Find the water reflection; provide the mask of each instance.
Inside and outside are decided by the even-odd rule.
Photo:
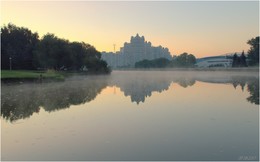
[[[68,108],[72,105],[77,105],[86,103],[92,101],[102,90],[108,86],[114,86],[119,87],[125,96],[131,96],[131,102],[138,104],[141,102],[145,102],[145,99],[151,96],[155,92],[160,93],[164,91],[167,91],[172,83],[176,83],[180,86],[184,88],[195,85],[196,81],[218,84],[231,84],[235,89],[239,87],[244,91],[246,89],[250,95],[246,99],[248,102],[259,105],[259,77],[256,75],[248,75],[244,76],[227,74],[227,75],[220,74],[206,75],[203,73],[193,73],[183,74],[183,72],[179,73],[149,72],[114,72],[111,76],[83,77],[72,78],[62,83],[25,84],[17,85],[10,85],[2,84],[1,103],[1,115],[3,118],[12,122],[18,119],[22,119],[30,117],[34,113],[39,112],[41,106],[46,111],[51,112],[56,110]]]
[[[3,118],[7,120],[14,121],[18,119],[23,119],[31,116],[35,112],[39,112],[41,106],[47,111],[50,112],[62,109],[68,108],[72,105],[77,105],[92,101],[101,91],[101,90],[107,86],[106,80],[101,79],[92,77],[91,79],[87,78],[84,79],[80,78],[75,78],[65,82],[59,83],[32,84],[12,85],[2,85],[1,102],[1,114]]]
[[[127,72],[126,72],[118,75],[117,75],[110,80],[110,85],[118,87],[123,91],[125,96],[130,96],[131,98],[131,102],[135,102],[138,104],[141,102],[145,102],[146,98],[151,96],[153,92],[158,92],[160,93],[164,91],[168,90],[169,87],[172,81],[171,78],[164,76],[153,75],[147,74],[138,74]]]
[[[259,105],[259,78],[258,80],[256,79],[252,79],[254,80],[250,80],[247,86],[247,89],[250,94],[250,95],[247,99],[249,102]]]
[[[247,101],[254,104],[259,105],[259,76],[231,76],[228,78],[222,78],[216,79],[216,78],[200,80],[200,78],[196,79],[198,80],[210,83],[219,83],[232,84],[234,88],[235,89],[236,89],[240,87],[242,91],[244,91],[246,87],[246,90],[251,94],[249,95],[251,96],[247,97]]]
[[[197,74],[193,72],[183,73],[185,72],[175,73],[172,75],[166,75],[162,72],[157,72],[155,75],[154,72],[144,72],[146,73],[138,72],[124,72],[120,73],[114,76],[110,81],[110,85],[119,87],[123,91],[125,96],[131,96],[131,101],[138,104],[141,102],[145,102],[145,99],[151,96],[154,91],[160,93],[164,91],[167,91],[172,83],[176,83],[180,86],[184,88],[188,88],[189,86],[193,86],[197,81],[209,83],[220,84],[232,84],[236,88],[239,84],[244,92],[244,87],[247,87],[247,91],[251,94],[247,99],[250,103],[259,104],[259,79],[258,75],[252,75],[236,74],[228,73],[223,75],[223,73],[219,73],[210,75],[202,72]]]
[[[195,84],[196,80],[193,78],[180,78],[180,79],[176,81],[181,87],[187,88],[189,86],[193,86]]]

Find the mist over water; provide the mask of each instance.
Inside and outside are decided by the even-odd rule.
[[[89,76],[73,76],[62,82],[44,83],[2,84],[1,103],[2,145],[2,160],[211,160],[241,160],[246,159],[257,160],[259,156],[259,132],[259,72],[203,71],[113,71],[111,75]]]

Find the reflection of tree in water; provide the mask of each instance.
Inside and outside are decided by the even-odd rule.
[[[37,101],[39,96],[37,92],[36,91],[17,89],[10,89],[12,88],[7,89],[4,87],[2,87],[1,98],[1,113],[2,117],[8,120],[13,121],[31,116],[34,112],[39,112],[40,108],[40,107],[39,103],[35,102]]]
[[[196,77],[196,80],[208,83],[221,83],[221,84],[225,83],[232,84],[235,89],[239,88],[239,87],[244,91],[246,86],[247,91],[251,94],[250,95],[246,100],[250,102],[259,105],[259,75],[257,74],[259,73],[251,75],[249,71],[248,75],[246,72],[245,75],[239,75],[241,73],[237,73],[238,75],[228,75],[224,76],[220,75],[213,75],[209,77],[199,77],[201,76]]]
[[[256,79],[249,81],[247,87],[248,92],[249,90],[250,95],[247,99],[249,102],[259,105],[259,79]]]
[[[101,91],[101,90],[107,86],[104,82],[99,83],[94,81],[89,81],[79,86],[75,86],[74,84],[62,85],[46,91],[45,89],[43,92],[43,102],[41,103],[41,107],[42,105],[46,111],[54,111],[60,109],[68,108],[72,105],[77,105],[89,102],[95,98]]]
[[[128,77],[126,81],[121,81],[120,79],[115,82],[115,85],[121,88],[122,91],[124,91],[125,96],[130,96],[132,102],[136,102],[138,104],[141,102],[145,102],[145,98],[152,96],[152,92],[157,92],[161,93],[162,91],[167,90],[172,82],[178,83],[182,87],[186,88],[189,86],[193,86],[196,82],[196,80],[212,83],[230,83],[234,86],[235,90],[239,85],[241,88],[243,92],[246,86],[248,91],[249,91],[250,95],[247,99],[248,101],[252,103],[259,104],[259,78],[255,76],[233,76],[229,77],[225,76],[215,76],[211,78],[209,77],[204,77],[190,76],[182,77],[184,76],[173,77],[153,76],[145,76],[139,75],[134,77],[132,76]]]
[[[189,86],[193,86],[195,84],[196,80],[193,78],[181,78],[176,81],[180,86],[181,86],[185,88],[187,88]]]
[[[1,113],[2,117],[8,120],[12,121],[29,117],[35,112],[39,112],[41,105],[46,111],[50,111],[49,112],[61,109],[68,108],[72,105],[77,105],[89,102],[95,98],[107,84],[105,80],[101,79],[90,79],[82,81],[72,81],[61,83],[50,83],[40,84],[22,85],[2,86],[1,101]]]
[[[238,85],[239,86],[241,87],[242,91],[244,91],[246,84],[247,86],[247,90],[250,94],[251,95],[247,98],[247,102],[248,101],[255,104],[259,105],[259,78],[257,77],[232,77],[232,83],[235,89],[236,89]]]
[[[136,72],[132,73],[125,72],[118,75],[115,75],[109,79],[100,77],[99,78],[91,77],[88,79],[73,79],[59,83],[30,84],[14,85],[8,86],[2,84],[1,103],[1,114],[3,118],[12,121],[19,119],[30,117],[35,112],[39,112],[41,106],[42,107],[49,112],[61,109],[68,108],[72,105],[82,104],[93,100],[101,91],[104,88],[108,85],[114,85],[118,87],[123,91],[125,96],[131,96],[131,101],[136,103],[145,102],[146,98],[151,96],[153,92],[162,92],[168,90],[172,82],[177,83],[184,88],[194,85],[196,81],[200,81],[210,83],[227,83],[232,84],[236,88],[241,85],[242,90],[246,88],[251,95],[246,99],[252,103],[259,105],[259,77],[239,77],[213,76],[215,77],[191,76],[187,77],[183,76],[174,76],[157,73],[154,76],[152,72],[146,75],[140,75]]]
[[[247,80],[246,78],[240,77],[232,77],[232,84],[235,89],[238,87],[236,86],[241,86],[241,88],[244,92],[244,88],[246,84]]]

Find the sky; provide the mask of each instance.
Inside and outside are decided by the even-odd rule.
[[[33,31],[38,33],[40,37],[48,33],[52,33],[61,38],[67,39],[70,41],[76,41],[88,43],[94,46],[98,51],[114,51],[114,43],[117,51],[123,46],[124,42],[130,42],[130,38],[138,33],[139,35],[144,36],[146,40],[151,42],[153,46],[160,46],[167,47],[172,55],[178,55],[184,52],[194,54],[197,58],[201,57],[219,55],[229,53],[246,51],[250,48],[246,42],[250,39],[259,35],[259,1],[157,1],[61,1],[12,1],[1,1],[1,26],[12,23],[18,26],[26,27]]]

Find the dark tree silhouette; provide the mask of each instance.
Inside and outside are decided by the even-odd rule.
[[[34,33],[30,30],[26,28],[20,27],[18,27],[10,23],[6,26],[1,27],[1,69],[9,69],[11,65],[12,70],[13,69],[34,69],[33,62],[33,51],[35,48],[35,46],[39,40],[38,38],[38,34]]]
[[[236,53],[233,55],[233,58],[232,67],[239,67],[239,58]]]
[[[30,70],[37,69],[44,69],[65,70],[82,71],[86,71],[92,73],[109,73],[110,69],[107,67],[107,63],[101,59],[101,53],[92,46],[83,42],[72,42],[72,43],[67,40],[58,38],[53,34],[45,34],[41,40],[38,39],[38,33],[32,33],[28,28],[18,27],[12,24],[7,24],[9,25],[1,27],[1,69],[18,69],[16,70],[26,69]]]
[[[257,105],[259,105],[259,79],[253,79],[255,80],[251,80],[248,84],[247,89],[250,94],[250,95],[247,99],[248,101]]]
[[[253,66],[254,65],[258,65],[259,63],[259,36],[254,38],[253,38],[249,40],[248,40],[247,44],[249,44],[251,46],[248,52],[249,65]]]
[[[244,51],[243,51],[240,57],[240,66],[243,67],[247,67],[246,57],[245,56]]]
[[[135,67],[138,68],[163,68],[167,67],[170,62],[168,59],[164,58],[157,58],[159,59],[149,60],[143,60],[135,63]]]
[[[184,53],[182,54],[181,54],[173,59],[170,64],[169,66],[172,67],[194,67],[194,66],[196,62],[196,57],[192,54]]]
[[[46,34],[43,38],[38,44],[34,54],[37,61],[37,66],[44,69],[66,70],[81,71],[86,71],[96,73],[106,73],[110,72],[109,68],[107,67],[107,63],[101,59],[101,53],[92,46],[83,42],[82,43],[78,42],[72,42],[72,43],[67,40],[58,38],[53,34]]]

